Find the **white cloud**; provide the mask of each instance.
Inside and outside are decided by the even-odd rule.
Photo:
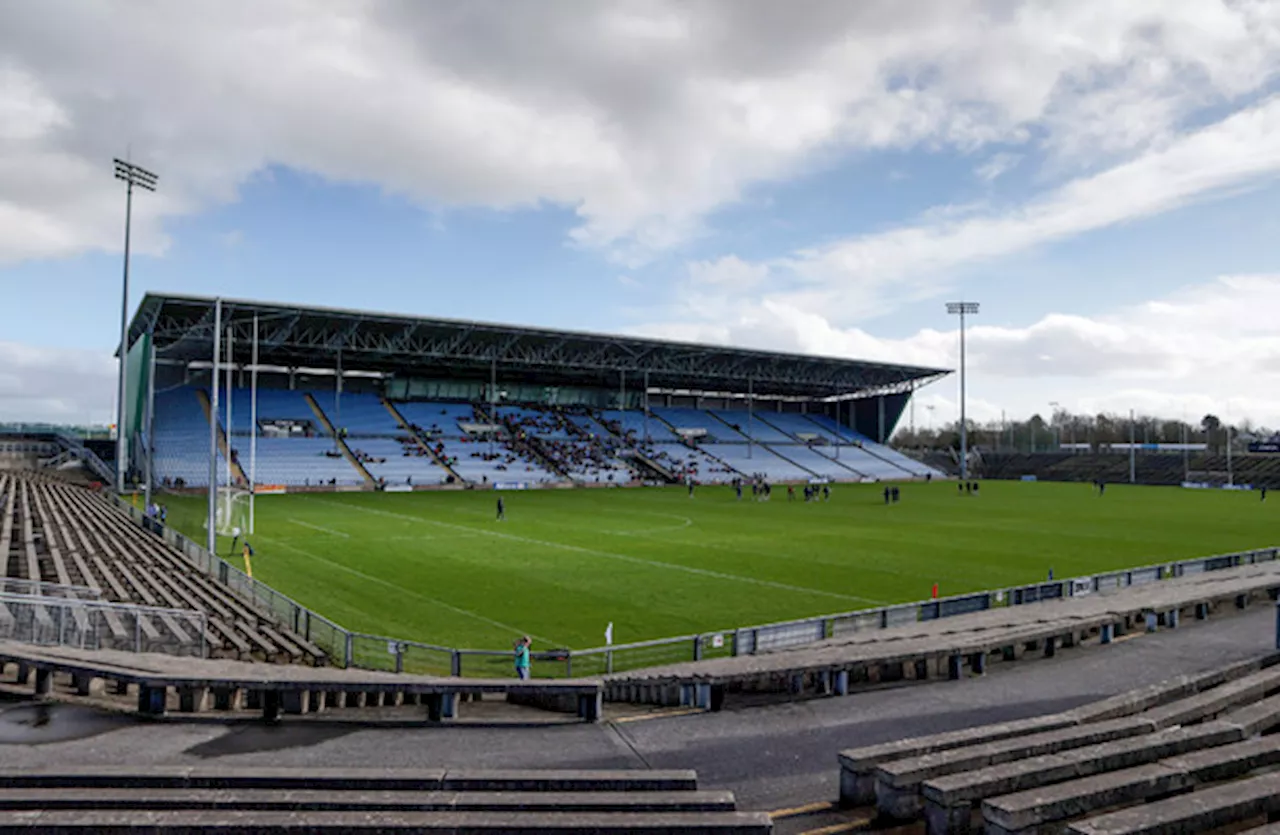
[[[930,298],[947,287],[959,268],[1166,211],[1231,190],[1262,187],[1280,174],[1280,100],[1277,96],[1102,172],[1072,180],[1023,204],[994,211],[987,203],[937,207],[923,214],[916,224],[850,238],[771,260],[771,294],[761,301],[820,314],[841,325],[870,317],[903,302]],[[719,260],[745,272],[750,266],[731,256]],[[727,300],[720,299],[708,309],[722,308]]]
[[[1013,418],[1048,412],[1052,400],[1075,412],[1126,411],[1131,408],[1171,417],[1198,417],[1209,411],[1272,426],[1280,425],[1280,333],[1274,328],[1275,311],[1280,308],[1280,274],[1223,277],[1144,304],[1093,317],[1051,313],[1021,328],[973,324],[966,333],[971,416],[979,420],[995,420],[1003,409]],[[838,327],[823,315],[767,300],[733,305],[715,323],[688,322],[640,327],[641,332],[660,336],[953,369],[958,366],[958,332],[924,329],[905,339],[880,339],[857,327]],[[937,406],[937,420],[956,420],[955,375],[922,392],[922,401]]]
[[[1268,2],[1092,0],[1017,5],[985,0],[927,0],[907,5],[886,0],[623,2],[590,4],[561,0],[532,4],[469,0],[464,11],[448,2],[298,0],[122,5],[99,0],[48,0],[0,5],[0,211],[0,263],[118,247],[120,199],[108,162],[131,146],[133,158],[161,173],[161,191],[138,202],[139,247],[154,252],[164,249],[159,220],[233,199],[239,186],[269,163],[291,166],[337,181],[372,183],[432,207],[462,205],[508,208],[553,203],[578,212],[573,240],[633,263],[697,235],[708,212],[740,198],[751,184],[787,178],[840,152],[916,146],[977,150],[987,143],[1041,143],[1070,167],[1164,143],[1188,117],[1208,106],[1229,106],[1265,87],[1280,64],[1280,6]]]
[[[769,271],[768,265],[748,262],[731,255],[711,261],[691,262],[688,266],[689,276],[695,284],[713,285],[729,289],[750,289],[760,284],[768,277]]]
[[[1007,173],[1018,165],[1022,158],[1021,155],[1004,152],[1000,152],[993,155],[976,168],[974,173],[980,180],[990,183]]]
[[[0,340],[0,422],[25,421],[63,423],[112,423],[118,365],[107,353],[37,347]]]

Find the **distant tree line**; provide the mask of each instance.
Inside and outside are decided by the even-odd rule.
[[[1248,419],[1229,427],[1218,415],[1208,414],[1195,423],[1146,415],[1130,416],[1110,413],[1091,415],[1074,414],[1060,408],[1047,420],[1038,413],[1028,419],[981,423],[970,420],[968,424],[969,445],[989,451],[1006,452],[1044,452],[1056,450],[1066,444],[1086,444],[1094,451],[1104,450],[1110,445],[1130,442],[1171,444],[1184,443],[1205,443],[1211,454],[1224,454],[1229,436],[1233,452],[1243,451],[1251,440],[1268,437],[1275,433],[1266,428],[1255,426]],[[916,427],[914,431],[903,423],[891,440],[895,447],[942,450],[960,448],[959,420],[936,428]]]

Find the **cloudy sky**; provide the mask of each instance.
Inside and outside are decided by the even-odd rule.
[[[113,406],[112,352],[117,331],[124,198],[110,159],[126,155],[160,174],[160,190],[135,201],[134,301],[146,290],[210,294],[631,333],[955,367],[958,339],[943,303],[963,297],[983,304],[970,332],[970,411],[980,418],[1047,412],[1052,401],[1074,410],[1130,409],[1196,417],[1208,411],[1280,425],[1280,4],[1266,0],[932,0],[510,1],[314,0],[104,3],[93,0],[16,0],[0,4],[0,419],[108,420]],[[920,422],[955,417],[955,377],[920,392]]]

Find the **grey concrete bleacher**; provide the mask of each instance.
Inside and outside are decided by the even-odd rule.
[[[923,817],[929,835],[969,832],[983,825],[991,835],[1059,831],[1073,820],[1111,813],[1114,808],[1137,804],[1156,809],[1170,795],[1189,791],[1213,799],[1214,786],[1280,767],[1280,736],[1265,735],[1280,725],[1280,652],[1193,676],[1181,677],[1059,714],[841,752],[841,805],[866,806],[875,801],[878,814],[886,820],[909,821]],[[1242,806],[1233,800],[1232,823],[1248,822]],[[1142,818],[1136,809],[1126,820],[1130,826]]]
[[[880,629],[852,632],[798,647],[621,672],[606,677],[606,699],[714,707],[730,688],[760,692],[782,689],[791,697],[806,692],[822,695],[843,695],[857,683],[983,674],[990,660],[1012,661],[1031,653],[1049,656],[1092,639],[1103,645],[1124,631],[1140,627],[1150,615],[1170,629],[1191,618],[1207,618],[1222,606],[1239,607],[1280,593],[1280,562],[1275,560],[1125,587],[1108,593],[1074,597],[1032,605],[1006,607]]]
[[[1202,790],[1157,802],[1100,815],[1068,826],[1066,831],[1075,835],[1179,835],[1183,833],[1209,831],[1262,818],[1274,822],[1280,815],[1280,773],[1275,772]]]
[[[1241,675],[1247,675],[1269,666],[1280,657],[1264,657],[1246,660],[1195,675],[1181,676],[1121,694],[1063,713],[965,729],[941,734],[906,739],[840,752],[841,780],[841,803],[851,806],[863,805],[875,802],[876,769],[883,763],[974,745],[994,743],[1013,737],[1023,736],[1091,722],[1130,716],[1216,686]]]
[[[1239,741],[1247,736],[1239,726],[1223,723],[1210,723],[1196,727],[1171,729],[1128,739],[1088,746],[1056,754],[1031,758],[932,779],[923,786],[926,819],[930,821],[930,831],[961,831],[976,805],[986,798],[997,797],[1101,773],[1155,762],[1164,757]]]
[[[731,792],[698,790],[696,774],[689,771],[597,771],[433,769],[298,769],[126,766],[103,769],[72,766],[0,771],[0,832],[15,828],[51,832],[115,832],[132,826],[153,831],[262,832],[266,831],[363,832],[695,833],[758,835],[772,831],[767,814],[739,812]]]
[[[1146,765],[1104,773],[991,799],[983,804],[983,815],[990,835],[1028,832],[1065,819],[1126,804],[1135,804],[1195,789],[1199,785],[1227,780],[1246,775],[1255,770],[1280,764],[1280,737],[1270,736],[1198,751]]]
[[[602,710],[602,684],[594,679],[467,679],[411,675],[386,672],[293,665],[266,665],[243,662],[39,646],[0,641],[0,667],[15,665],[19,682],[24,684],[34,671],[36,696],[53,696],[58,674],[83,695],[93,689],[94,681],[114,682],[117,695],[135,694],[138,713],[157,717],[173,709],[186,713],[243,708],[260,712],[269,721],[277,721],[282,715],[319,712],[330,708],[363,705],[370,693],[389,704],[422,702],[428,719],[439,721],[455,718],[460,696],[481,693],[501,693],[523,704],[572,715],[586,722],[600,721]],[[342,699],[331,699],[332,694],[344,694]]]
[[[922,786],[927,781],[950,774],[1053,753],[1146,734],[1155,729],[1154,723],[1140,716],[1108,720],[1035,733],[888,762],[878,767],[876,774],[876,796],[878,808],[882,815],[895,819],[908,819],[916,816],[921,809]]]
[[[17,577],[59,583],[70,582],[99,590],[108,601],[204,612],[210,624],[203,634],[210,655],[247,660],[324,664],[328,654],[303,635],[299,635],[204,574],[155,534],[142,529],[100,497],[87,490],[42,473],[16,473],[8,476],[6,495],[16,496],[14,521],[4,529],[11,532],[16,524],[23,550]],[[104,613],[106,647],[125,648],[142,639],[150,651],[164,651],[169,644],[186,645],[203,637],[189,623],[171,616],[143,617],[137,623],[123,622],[117,612]]]

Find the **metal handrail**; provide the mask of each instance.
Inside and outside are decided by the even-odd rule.
[[[1280,558],[1280,547],[1270,547],[1180,560],[1150,563],[1130,568],[948,596],[776,622],[703,631],[678,636],[580,649],[534,652],[533,659],[566,660],[566,671],[571,670],[573,658],[605,656],[611,669],[614,657],[629,652],[684,644],[690,648],[689,660],[696,660],[710,637],[722,636],[730,654],[804,645],[829,637],[835,621],[877,621],[876,629],[895,625],[899,621],[888,614],[914,612],[914,620],[920,619],[923,611],[936,607],[936,617],[948,617],[962,612],[947,612],[948,604],[956,608],[969,602],[986,603],[978,608],[1019,605],[1071,597],[1077,584],[1088,580],[1090,592],[1104,593],[1110,588],[1098,579],[1154,573],[1159,580],[1182,575],[1187,567],[1227,561],[1231,566]],[[357,642],[380,643],[393,650],[387,653],[398,670],[402,666],[406,650],[450,655],[450,671],[458,675],[463,657],[510,657],[511,651],[451,647],[347,630],[243,572],[176,531],[166,530],[165,535],[191,562],[243,597],[247,588],[252,604],[275,617],[286,617],[274,607],[278,605],[289,610],[286,621],[306,626],[305,637],[313,641],[314,625],[327,627],[336,639],[329,648],[335,661],[347,666],[359,666],[354,647]],[[1021,603],[1014,602],[1015,593],[1056,587],[1057,593]],[[141,525],[142,513],[114,494],[114,501]],[[795,632],[780,643],[757,646],[761,636],[779,635],[789,630]],[[747,634],[753,636],[750,648],[744,647]],[[807,638],[801,631],[807,627],[813,630]],[[261,606],[264,599],[275,605]],[[338,638],[343,645],[339,653]]]

